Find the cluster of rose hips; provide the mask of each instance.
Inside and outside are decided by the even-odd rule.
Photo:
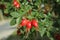
[[[17,8],[19,8],[20,7],[20,3],[16,0],[13,0],[13,5]]]
[[[20,24],[21,27],[27,26],[26,27],[27,32],[30,31],[31,28],[33,27],[37,29],[38,27],[38,23],[36,19],[32,19],[31,21],[27,19],[22,19],[21,23]],[[17,30],[17,34],[20,34],[20,32],[21,31]]]
[[[31,29],[33,25],[36,29],[38,27],[38,23],[37,20],[33,19],[31,21],[26,19],[22,19],[21,24],[20,22],[20,26],[26,26],[27,29]]]

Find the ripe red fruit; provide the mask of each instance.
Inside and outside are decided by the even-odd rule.
[[[13,0],[16,1],[18,0]]]
[[[17,8],[21,7],[20,6],[20,5],[17,0],[14,0],[13,5]]]
[[[33,19],[31,22],[34,27],[38,27],[38,23],[37,20]]]
[[[20,25],[22,26],[26,26],[27,22],[28,22],[27,19],[23,19]]]
[[[31,29],[32,26],[30,20],[26,25],[27,29]]]
[[[16,1],[14,1],[13,4],[14,6],[19,3]]]
[[[17,8],[21,7],[20,6],[19,2],[18,5],[17,3],[15,7]]]

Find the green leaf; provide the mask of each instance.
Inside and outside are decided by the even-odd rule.
[[[6,9],[5,8],[4,13],[8,13],[8,9]]]
[[[16,19],[12,19],[10,22],[11,27],[12,26],[16,24]]]
[[[29,19],[32,19],[34,17],[30,15],[26,17]]]
[[[54,40],[54,39],[51,35],[49,31],[47,31],[47,37],[51,38],[50,39],[50,40]]]
[[[34,32],[35,28],[34,30],[34,26],[31,30],[31,32]]]
[[[20,24],[21,20],[21,18],[20,16],[17,20],[17,24]]]
[[[47,36],[50,37],[50,34],[47,30]]]
[[[45,18],[43,13],[41,12],[39,16],[41,18]]]
[[[60,26],[60,19],[57,20],[59,21],[57,21]]]
[[[35,6],[36,4],[37,6],[41,4],[41,0],[36,0]]]
[[[28,5],[26,6],[25,7],[25,11],[27,11],[31,9],[31,7],[32,6]]]
[[[50,40],[54,40],[51,36]]]
[[[16,12],[11,12],[10,14],[11,16],[16,18],[20,16],[20,14]]]
[[[42,22],[39,20],[38,25],[39,23],[39,27],[43,27],[44,26]]]
[[[51,17],[52,15],[52,13],[48,12],[48,16]]]
[[[33,11],[31,15],[33,16],[37,13],[34,12]]]
[[[41,36],[42,38],[45,33],[46,31],[46,28],[42,27],[41,26],[40,31]]]
[[[60,0],[56,0],[56,1],[60,3]]]

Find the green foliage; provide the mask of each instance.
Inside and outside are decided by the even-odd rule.
[[[58,3],[60,3],[60,0],[57,0]]]
[[[57,19],[53,17],[57,15],[54,14],[54,16],[53,16],[53,11],[54,13],[56,12],[57,13],[55,9],[55,12],[54,12],[54,8],[53,7],[56,7],[54,5],[56,5],[56,3],[59,4],[60,3],[60,0],[51,0],[51,1],[50,0],[36,0],[33,2],[33,0],[27,1],[27,0],[24,0],[23,2],[20,2],[21,0],[19,1],[19,0],[17,0],[19,3],[20,4],[20,8],[17,8],[13,5],[13,1],[11,0],[11,1],[10,0],[8,2],[6,2],[4,0],[2,0],[2,4],[5,4],[6,5],[6,9],[4,9],[4,13],[10,13],[11,16],[12,16],[13,19],[11,20],[10,25],[15,25],[15,24],[18,24],[18,27],[20,25],[22,19],[23,19],[24,16],[27,19],[31,21],[32,19],[35,19],[38,20],[38,27],[39,27],[39,31],[38,32],[39,32],[40,36],[43,37],[44,35],[47,35],[49,37],[49,39],[54,40],[51,35],[50,32],[55,32],[59,30],[59,28],[57,28],[52,25],[54,24],[55,21],[54,19]],[[27,40],[30,40],[30,38],[28,37],[26,38],[26,36],[25,36],[25,30],[26,30],[25,26],[21,28],[20,30],[22,30],[21,32],[24,33],[21,35],[21,38],[24,38],[25,37]],[[29,33],[28,36],[32,36],[33,33],[36,33],[35,31],[36,31],[34,27],[33,26]],[[60,27],[60,19],[57,20],[57,22],[59,24]],[[44,7],[41,6],[43,4]],[[59,6],[58,4],[57,6]],[[57,11],[59,11],[58,9]],[[60,17],[60,14],[59,17]],[[50,1],[48,2],[48,1]],[[55,2],[57,2],[55,3]],[[52,2],[53,2],[53,3]],[[54,19],[53,19],[54,18]],[[35,35],[35,34],[34,35]]]
[[[9,13],[7,8],[6,10],[5,8],[4,13]]]
[[[42,27],[41,26],[40,31],[41,37],[43,37],[46,31],[46,28]]]
[[[11,12],[10,15],[15,18],[19,17],[21,15],[17,12]]]
[[[17,20],[17,24],[20,24],[22,18],[20,17],[18,17]]]
[[[16,24],[16,19],[13,18],[10,23],[11,27],[12,26]]]

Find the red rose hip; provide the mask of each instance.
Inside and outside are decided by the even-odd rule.
[[[19,3],[16,1],[15,1],[13,2],[14,6]]]
[[[27,22],[27,19],[24,19],[22,20],[20,25],[22,26],[26,26]]]
[[[19,8],[20,6],[19,2],[17,5],[16,3],[16,8]]]
[[[32,26],[30,20],[26,25],[27,29],[31,29]]]
[[[38,27],[38,23],[37,20],[33,19],[32,22],[31,22],[34,27]]]

